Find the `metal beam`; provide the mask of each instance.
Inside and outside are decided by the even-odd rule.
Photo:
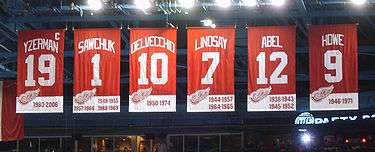
[[[254,12],[250,11],[240,10],[238,13],[243,15],[239,16],[232,16],[230,11],[225,13],[216,11],[208,12],[205,14],[189,14],[188,16],[183,14],[170,14],[168,18],[170,20],[185,20],[183,21],[192,20],[200,20],[210,16],[213,18],[218,18],[232,20],[248,18],[253,19],[261,18],[265,19],[270,18],[278,18],[282,17],[286,18],[290,17],[301,18],[311,17],[312,18],[335,17],[341,17],[364,16],[375,16],[375,9],[367,12],[361,11],[347,10],[335,11],[337,10],[329,11],[315,11],[308,15],[298,12],[300,11],[286,12],[271,11],[261,12]],[[90,22],[113,21],[146,21],[165,20],[166,15],[154,15],[138,14],[134,14],[130,16],[120,16],[122,15],[114,16],[95,15],[91,16],[28,16],[16,17],[9,19],[9,22],[22,23],[29,23],[62,22],[64,23],[69,22]]]

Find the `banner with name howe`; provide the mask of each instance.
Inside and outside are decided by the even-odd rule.
[[[310,50],[309,48],[310,72],[310,110],[356,110],[359,108],[358,103],[358,77],[357,48],[358,50],[357,41],[357,26],[354,24],[345,24],[341,25],[332,25],[310,26],[309,31],[309,42]]]
[[[74,93],[73,102],[73,113],[93,113],[116,112],[120,112],[120,49],[121,51],[120,29],[104,28],[92,29],[78,29],[74,30],[74,66],[73,95]]]
[[[64,29],[56,29],[54,30],[20,30],[18,33],[18,51],[17,74],[17,82],[16,113],[63,113],[63,75],[64,53]]]
[[[295,26],[270,26],[268,27],[265,26],[261,27],[249,27],[248,30],[248,102],[248,111],[296,111],[296,92],[295,88],[296,84],[295,61],[296,45],[295,35],[296,31]]]
[[[130,39],[129,64],[130,68],[129,93],[129,112],[176,112],[176,60],[177,48],[176,44],[177,40],[177,30],[170,28],[132,28],[130,31]]]
[[[188,40],[187,47],[187,65],[188,75],[187,82],[188,80],[187,93],[187,112],[216,112],[235,111],[234,79],[234,73],[235,31],[235,27],[225,27],[223,28],[188,28],[187,33]]]

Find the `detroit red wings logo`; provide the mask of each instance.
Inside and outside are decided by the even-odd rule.
[[[40,89],[35,90],[27,91],[25,93],[20,95],[18,98],[18,102],[21,104],[27,104],[33,100],[39,95],[40,91]]]
[[[250,97],[251,101],[256,102],[258,102],[265,98],[271,93],[272,88],[271,86],[267,88],[260,88],[250,94]]]
[[[330,95],[334,89],[334,86],[332,85],[328,87],[322,87],[315,91],[311,94],[312,98],[315,102],[318,102],[322,100]]]
[[[191,99],[190,97],[190,102],[194,105],[198,104],[199,102],[203,100],[207,97],[208,97],[210,90],[209,86],[208,88],[204,89],[198,90],[194,93],[190,95]]]
[[[152,87],[151,87],[147,89],[140,89],[135,92],[131,95],[131,101],[135,102],[133,103],[138,103],[143,100],[147,98],[149,95],[150,97],[150,95],[152,91]]]
[[[83,104],[91,99],[95,96],[96,92],[96,88],[95,88],[91,90],[84,90],[83,92],[79,93],[75,96],[74,95],[73,101],[79,104]]]

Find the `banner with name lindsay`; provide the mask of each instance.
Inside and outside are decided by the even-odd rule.
[[[73,82],[74,87],[73,108],[73,113],[93,113],[116,112],[120,112],[120,48],[121,43],[120,38],[120,29],[109,29],[100,28],[96,29],[76,29],[74,32],[74,78]]]
[[[54,30],[20,30],[18,36],[18,51],[17,74],[17,86],[16,109],[17,113],[63,113],[63,83],[64,45],[64,29],[56,29]]]
[[[216,112],[235,111],[234,79],[234,75],[235,31],[234,27],[227,27],[225,28],[188,28],[187,33],[188,33],[187,58],[188,81],[187,92],[187,112]]]
[[[129,87],[129,112],[176,112],[176,63],[177,45],[176,47],[177,39],[177,30],[170,28],[134,28],[130,30],[130,46],[129,57],[130,73]]]
[[[296,51],[295,48],[296,44],[295,35],[296,31],[295,26],[265,26],[261,27],[249,27],[248,30],[248,111],[296,111],[296,92],[295,88],[296,84],[295,61],[295,55]]]
[[[355,24],[345,24],[343,25],[332,25],[310,26],[309,31],[309,45],[310,47],[309,51],[310,69],[310,110],[358,110],[358,83],[357,42],[357,28]]]

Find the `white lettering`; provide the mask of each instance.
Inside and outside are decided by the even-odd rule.
[[[284,47],[280,44],[280,41],[279,36],[262,36],[262,46],[260,47],[265,48],[270,48],[274,47],[276,48],[280,48]]]
[[[78,42],[78,46],[79,52],[78,52],[79,54],[85,52],[85,51],[94,50],[102,50],[110,52],[115,53],[115,51],[114,47],[115,43],[114,41],[103,38],[89,38],[91,39],[86,39],[82,41]]]
[[[143,49],[149,47],[157,47],[164,48],[170,51],[170,52],[175,53],[175,43],[172,41],[163,37],[155,36],[149,36],[147,37],[146,37],[138,39],[132,43],[130,47],[131,53],[132,54],[141,49]]]
[[[203,48],[209,47],[225,49],[227,48],[227,44],[228,40],[224,37],[220,36],[203,36],[205,37],[200,37],[200,38],[198,41],[196,38],[195,43],[195,51],[196,51]]]
[[[28,52],[39,50],[44,50],[51,51],[57,53],[58,53],[59,42],[49,39],[37,38],[35,39],[29,40],[25,42],[24,43],[24,49],[25,53]]]
[[[332,45],[340,46],[344,46],[343,41],[342,43],[344,36],[343,34],[337,34],[333,33],[331,34],[326,34],[322,36],[322,47],[327,46],[334,46]]]

